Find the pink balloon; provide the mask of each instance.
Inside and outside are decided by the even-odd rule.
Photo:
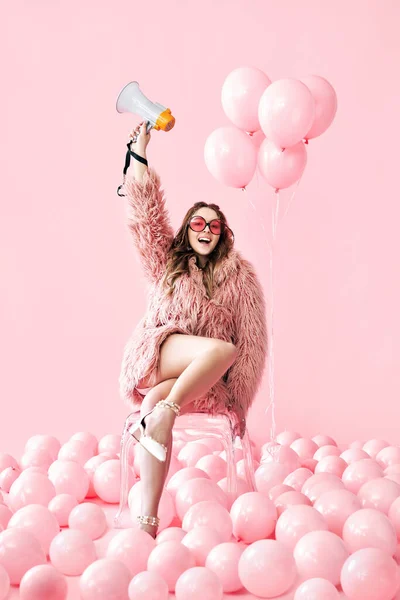
[[[238,478],[240,478],[244,480],[246,480],[246,465],[247,459],[243,458],[236,462],[236,470]],[[255,472],[260,465],[259,461],[254,460],[252,461],[253,467],[253,471]]]
[[[274,503],[278,497],[286,492],[293,491],[294,491],[294,488],[288,485],[284,484],[277,484],[279,485],[275,486],[269,491],[268,496]]]
[[[289,446],[297,439],[301,438],[300,434],[296,432],[285,431],[280,433],[276,436],[276,442],[281,445],[288,446]]]
[[[252,67],[242,67],[234,70],[227,76],[222,87],[221,99],[224,112],[234,125],[246,132],[254,132],[260,130],[260,125],[258,117],[258,108],[261,97],[266,89],[271,83],[269,77],[259,69]]]
[[[206,141],[204,151],[204,156],[206,165],[211,174],[221,183],[236,188],[245,188],[251,180],[255,172],[257,161],[257,155],[253,144],[250,137],[240,130],[233,127],[221,127],[210,134]]]
[[[9,467],[19,468],[19,466],[15,458],[10,455],[6,453],[0,452],[0,473],[5,469]]]
[[[230,510],[233,503],[238,497],[247,492],[251,491],[250,487],[247,482],[238,476],[237,481],[237,492],[233,494],[229,494],[228,480],[226,477],[222,479],[218,482],[218,485],[226,495],[228,500],[227,509]]]
[[[275,504],[277,511],[278,517],[286,510],[288,506],[295,505],[306,505],[311,506],[311,502],[308,497],[300,492],[296,491],[290,491],[282,494],[275,500]]]
[[[181,574],[176,583],[175,596],[177,600],[186,600],[189,598],[192,600],[203,600],[205,597],[208,600],[222,600],[223,594],[222,585],[215,573],[204,567],[193,567]]]
[[[276,540],[281,542],[288,548],[293,550],[300,539],[307,533],[319,530],[327,530],[328,527],[322,515],[311,506],[303,505],[292,505],[287,508],[278,519],[275,532]]]
[[[46,471],[54,460],[48,450],[42,449],[32,449],[25,452],[22,456],[20,462],[20,466],[23,470],[33,466],[43,467]]]
[[[127,598],[131,576],[128,568],[119,561],[106,558],[102,558],[94,562],[87,567],[81,577],[79,583],[80,596],[82,600],[99,600],[122,599]]]
[[[128,590],[128,595],[130,600],[168,600],[169,597],[168,586],[161,576],[154,572],[143,571],[145,572],[138,573],[130,582]]]
[[[201,501],[210,500],[214,500],[216,501],[226,508],[228,508],[228,498],[224,491],[213,481],[202,478],[197,478],[195,479],[191,479],[182,484],[176,495],[175,502],[176,510],[178,517],[182,520],[190,507]]]
[[[178,527],[169,527],[157,534],[156,540],[157,545],[166,541],[180,541],[186,536],[186,532],[182,528]]]
[[[70,513],[68,522],[70,529],[77,529],[86,532],[92,540],[94,540],[102,536],[105,532],[107,528],[107,523],[105,513],[101,507],[93,503],[86,502],[79,505],[72,509],[71,513]]]
[[[160,520],[158,530],[161,531],[171,524],[176,514],[173,498],[165,488],[162,493],[158,509],[158,516]],[[135,524],[137,523],[136,517],[142,514],[141,501],[141,496],[142,482],[138,481],[131,489],[129,493],[128,500],[130,511],[130,515]]]
[[[72,461],[55,460],[49,468],[48,475],[50,480],[53,484],[57,494],[66,493],[75,496],[78,502],[81,502],[86,496],[89,486],[89,478],[83,467],[76,462]]]
[[[395,465],[400,463],[400,447],[396,446],[389,446],[382,449],[376,456],[376,462],[384,469],[390,466]]]
[[[165,481],[164,485],[167,485],[172,477],[178,472],[182,469],[182,464],[174,453],[172,451],[171,456],[170,463],[167,475]]]
[[[225,460],[219,456],[211,455],[206,455],[201,457],[197,463],[196,462],[196,467],[202,470],[209,475],[210,479],[216,483],[227,475],[227,464]]]
[[[324,434],[318,434],[312,438],[312,442],[313,440],[317,445],[320,448],[324,446],[337,447],[337,444],[335,440],[331,437]]]
[[[301,491],[306,481],[310,479],[313,475],[313,472],[306,468],[301,468],[297,469],[292,473],[287,476],[284,481],[284,485],[290,486],[292,488],[297,491]]]
[[[342,533],[344,524],[350,515],[361,509],[361,503],[358,497],[350,491],[342,489],[324,492],[315,502],[314,507],[324,518],[330,531],[342,537]]]
[[[60,526],[64,526],[68,525],[68,520],[71,510],[79,504],[75,497],[69,494],[59,494],[54,497],[48,504],[48,508],[57,520]]]
[[[301,460],[301,466],[308,469],[314,473],[316,467],[318,463],[315,459],[307,458],[309,459],[306,458],[302,459]]]
[[[335,586],[328,580],[320,578],[313,578],[302,583],[297,589],[293,600],[339,600],[340,598],[339,594]]]
[[[352,464],[354,462],[361,460],[365,458],[369,458],[369,455],[363,450],[358,448],[354,448],[350,449],[350,448],[341,453],[340,456],[343,460],[345,460],[348,465]]]
[[[231,517],[228,510],[215,501],[212,500],[208,501],[202,501],[190,507],[186,513],[183,520],[182,527],[183,530],[188,531],[196,527],[203,525],[208,526],[214,529],[220,534],[222,542],[229,541],[231,540],[233,526]]]
[[[9,508],[5,505],[0,504],[0,527],[6,529],[9,521],[13,513],[12,512]]]
[[[185,467],[173,475],[167,485],[166,488],[173,498],[175,498],[177,492],[184,483],[190,479],[201,478],[210,479],[208,475],[202,470],[198,468],[194,467]]]
[[[342,537],[350,552],[355,552],[360,549],[367,548],[378,548],[383,550],[392,556],[396,553],[397,543],[397,537],[395,528],[387,516],[375,509],[368,508],[357,511],[348,517],[344,525]]]
[[[205,566],[216,574],[222,584],[224,594],[235,592],[243,588],[243,585],[239,577],[238,568],[240,558],[246,548],[245,544],[230,542],[225,542],[214,547],[207,556]]]
[[[23,576],[28,570],[37,565],[46,563],[46,557],[39,541],[31,532],[15,528],[4,530],[0,535],[0,563],[5,569],[9,576],[11,585],[19,585]]]
[[[306,579],[318,577],[326,579],[336,586],[340,584],[340,576],[343,565],[348,557],[349,553],[342,539],[335,534],[329,531],[313,531],[303,536],[298,542],[294,550],[294,557],[299,574]]]
[[[335,475],[340,478],[348,465],[343,459],[338,456],[331,455],[324,458],[320,459],[315,469],[315,473],[330,473]]]
[[[318,449],[317,444],[313,440],[306,438],[299,438],[294,441],[290,446],[297,454],[300,458],[304,459],[313,458]]]
[[[300,141],[295,145],[287,148],[283,151],[271,141],[267,139],[261,145],[258,156],[258,165],[261,173],[269,185],[277,190],[284,189],[291,186],[299,180],[303,173],[307,162],[307,152],[304,143]]]
[[[88,491],[86,495],[87,498],[92,498],[96,497],[96,493],[94,487],[93,480],[94,474],[98,466],[110,459],[104,455],[96,455],[92,457],[83,465],[85,470],[88,475],[89,479],[89,487]]]
[[[195,467],[198,461],[202,456],[210,455],[210,449],[204,444],[197,442],[188,442],[180,451],[178,455],[178,459],[184,467]]]
[[[108,545],[106,553],[106,557],[110,559],[114,559],[122,562],[129,570],[132,577],[136,575],[142,571],[146,570],[149,556],[156,545],[155,540],[145,531],[135,527],[126,529],[119,532],[112,538]]]
[[[19,592],[19,596],[21,600],[66,600],[68,592],[68,585],[65,577],[55,569],[52,565],[47,564],[45,565],[38,565],[27,571],[21,580]]]
[[[315,101],[308,87],[299,80],[286,78],[276,81],[267,88],[260,99],[258,115],[261,127],[267,138],[277,146],[281,148],[292,147],[303,139],[312,127],[315,117]]]
[[[96,493],[102,501],[109,503],[119,503],[120,495],[120,459],[110,459],[97,467],[93,475],[93,486]],[[128,487],[132,486],[135,480],[133,472],[129,468],[128,473],[129,480]]]
[[[49,555],[51,562],[57,570],[66,575],[76,576],[81,575],[86,568],[96,559],[96,551],[94,543],[84,531],[66,529],[60,532],[52,541],[50,545]]]
[[[11,486],[21,473],[20,468],[11,467],[7,467],[1,472],[0,477],[0,489],[4,492],[9,493]]]
[[[222,542],[220,534],[216,531],[208,526],[199,526],[189,531],[181,541],[181,543],[187,547],[192,553],[195,559],[197,566],[204,566],[207,555],[213,548]]]
[[[195,566],[195,561],[194,557],[188,548],[179,542],[175,541],[167,541],[156,546],[152,551],[148,559],[147,570],[156,573],[164,579],[168,586],[170,592],[174,591],[177,580],[182,573],[188,569]]]
[[[274,531],[277,519],[277,510],[273,502],[263,494],[259,492],[248,492],[238,497],[233,504],[230,513],[233,525],[233,534],[239,541],[243,541],[248,544],[261,539],[266,538]]]
[[[98,443],[98,454],[105,452],[110,452],[114,454],[119,454],[120,450],[121,440],[121,435],[117,434],[107,434],[101,438]]]
[[[10,586],[10,579],[8,574],[6,570],[3,566],[4,565],[0,564],[0,600],[5,600],[9,592]]]
[[[266,138],[265,137],[264,133],[262,131],[258,131],[252,134],[251,134],[250,138],[252,142],[257,154],[258,154],[261,145]]]
[[[207,437],[203,437],[205,438],[200,438],[196,441],[205,445],[213,452],[214,451],[221,451],[223,450],[223,446],[221,441],[219,438]]]
[[[9,505],[14,512],[26,505],[34,503],[47,506],[50,500],[55,496],[56,492],[54,486],[47,476],[41,473],[29,472],[31,473],[23,472],[14,482],[11,486],[8,499]]]
[[[385,468],[384,471],[385,476],[387,475],[396,474],[396,475],[400,474],[400,464],[395,464]]]
[[[310,75],[300,79],[309,89],[313,97],[315,104],[315,117],[312,126],[304,138],[309,139],[317,137],[327,130],[334,118],[337,110],[337,97],[334,89],[328,81],[322,77],[314,75]]]
[[[352,492],[357,494],[362,485],[368,481],[383,476],[383,469],[377,464],[375,460],[369,459],[363,459],[353,463],[346,468],[342,476],[342,480],[344,483],[346,488]]]
[[[300,468],[300,462],[299,458],[297,454],[294,450],[287,446],[275,445],[273,451],[269,453],[269,447],[264,445],[264,449],[261,460],[262,464],[273,462],[277,463],[284,464],[292,471]]]
[[[400,484],[385,478],[377,478],[379,479],[374,479],[367,482],[361,487],[358,493],[358,498],[359,496],[363,508],[374,508],[386,514],[387,515],[392,504],[400,495]]]
[[[32,450],[40,449],[45,450],[49,452],[51,456],[53,461],[56,460],[58,453],[60,449],[61,445],[58,439],[51,435],[45,434],[38,434],[33,436],[28,439],[25,445],[25,452]]]
[[[360,440],[356,440],[352,442],[348,445],[349,449],[362,449],[364,445],[365,442],[364,442]]]
[[[289,475],[290,469],[285,465],[278,463],[265,463],[260,465],[255,473],[256,486],[258,491],[267,495],[270,490],[277,485],[283,483],[284,479]]]
[[[73,461],[78,462],[82,466],[93,456],[93,452],[90,446],[86,445],[83,441],[77,440],[70,440],[62,445],[58,454],[58,460],[62,460]]]
[[[278,541],[272,540],[259,540],[247,547],[242,554],[239,561],[239,577],[246,590],[255,595],[270,598],[284,593],[291,587],[296,578],[296,567],[292,553],[283,544]]]
[[[341,585],[344,592],[350,600],[391,600],[396,592],[398,585],[398,575],[397,566],[392,557],[382,550],[375,548],[366,548],[360,550],[349,556],[343,567],[341,575]]]
[[[396,531],[398,540],[400,541],[400,499],[398,496],[391,505],[388,512],[388,516],[390,520],[394,526]]]
[[[323,445],[325,446],[320,446],[316,452],[315,453],[313,458],[318,461],[319,461],[324,458],[330,456],[340,456],[341,452],[339,448],[335,445]]]
[[[89,432],[77,432],[71,436],[70,441],[76,440],[81,441],[90,448],[92,455],[93,456],[98,453],[98,442],[97,437],[93,434]]]
[[[383,440],[375,439],[371,439],[364,444],[362,445],[362,449],[373,459],[375,459],[378,453],[384,448],[388,447],[390,444],[387,442]]]
[[[332,474],[328,473],[320,473],[310,476],[312,477],[307,478],[302,487],[300,491],[308,497],[312,488],[317,484],[323,483],[327,482],[336,484],[338,480],[341,481],[338,477]]]
[[[8,529],[15,528],[21,528],[32,533],[39,541],[46,556],[49,551],[50,543],[59,532],[60,530],[59,524],[56,518],[47,507],[37,504],[30,504],[16,511],[8,523]]]

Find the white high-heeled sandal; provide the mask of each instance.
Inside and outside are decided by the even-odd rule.
[[[146,434],[146,425],[144,421],[147,416],[153,412],[155,408],[161,406],[173,410],[178,417],[180,413],[180,407],[176,403],[166,400],[161,400],[153,407],[154,408],[136,422],[129,427],[128,432],[154,457],[161,462],[165,462],[167,454],[167,447]],[[139,438],[135,435],[139,431],[141,435]]]

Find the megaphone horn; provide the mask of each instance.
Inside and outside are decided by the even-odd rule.
[[[175,126],[175,119],[172,115],[170,109],[165,107],[158,103],[150,101],[143,93],[140,89],[138,82],[134,81],[127,84],[121,91],[118,96],[116,103],[116,110],[120,113],[129,112],[138,115],[148,122],[147,131],[153,128],[157,130],[169,131]]]

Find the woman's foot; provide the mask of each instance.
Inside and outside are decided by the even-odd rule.
[[[171,409],[157,405],[152,412],[146,416],[144,420],[145,426],[145,435],[148,435],[156,441],[167,447],[170,440],[171,432],[176,416],[175,412]]]

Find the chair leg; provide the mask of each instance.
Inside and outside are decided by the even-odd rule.
[[[119,508],[114,518],[114,524],[115,528],[122,528],[122,514],[127,504],[129,489],[129,476],[128,472],[129,466],[129,459],[131,448],[135,441],[131,434],[127,431],[132,422],[128,418],[125,423],[124,430],[121,438],[120,455],[120,497]]]
[[[241,441],[242,443],[243,454],[246,479],[248,485],[251,491],[256,491],[256,485],[254,473],[254,467],[249,436],[247,428]]]
[[[235,454],[234,439],[231,431],[223,436],[224,449],[226,453],[227,467],[227,481],[228,495],[233,503],[237,496],[237,475],[235,459]]]

